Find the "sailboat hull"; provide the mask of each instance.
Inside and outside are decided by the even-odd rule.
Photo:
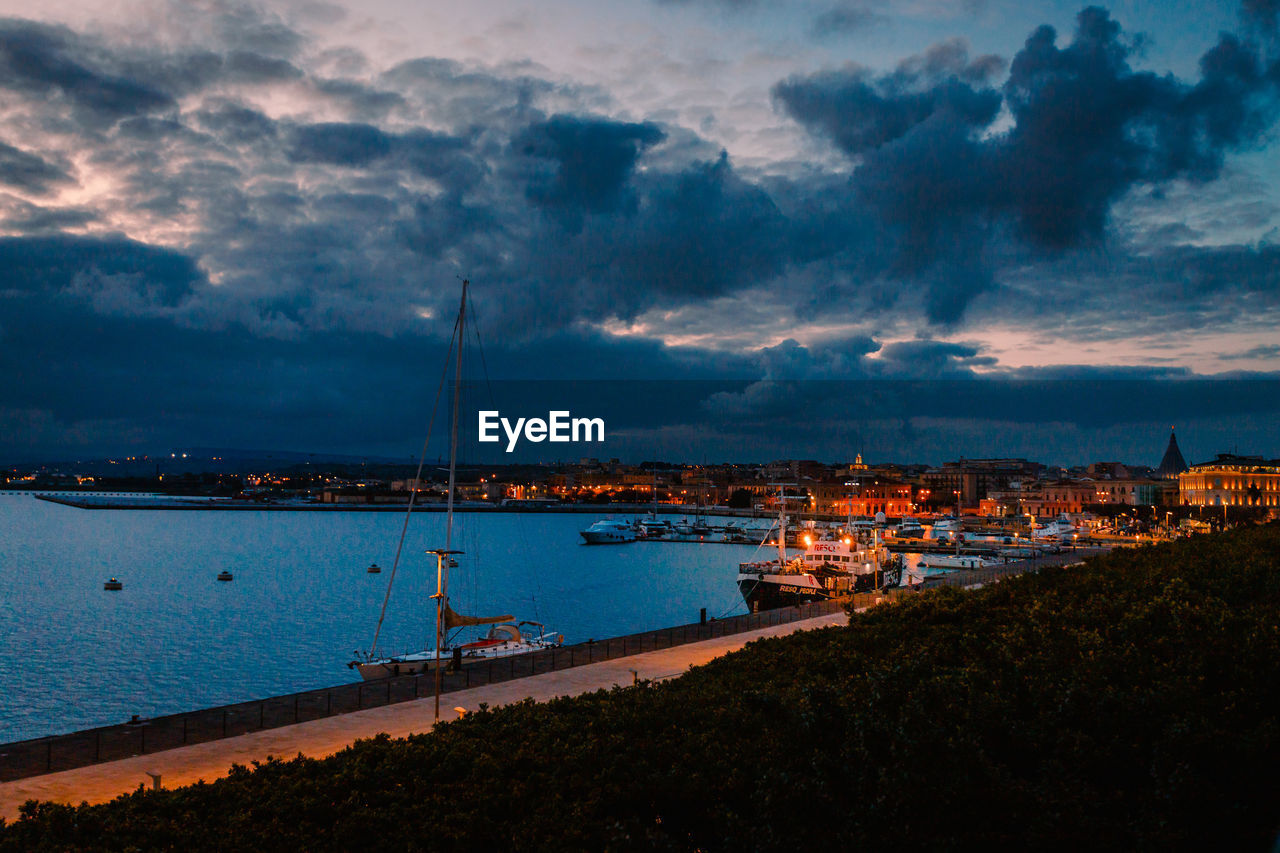
[[[557,647],[563,643],[563,635],[546,633],[540,636],[527,634],[516,640],[485,638],[456,647],[461,651],[458,658],[463,666],[479,662],[496,660]],[[415,675],[433,671],[438,664],[433,650],[368,661],[355,661],[350,665],[367,681],[405,675]],[[454,649],[442,650],[438,663],[442,668],[448,668],[454,660]]]
[[[436,665],[435,656],[427,657],[421,654],[413,654],[393,658],[362,662],[354,662],[353,667],[365,681],[376,680],[399,676],[420,674],[432,671]],[[439,662],[441,666],[447,667],[452,659],[448,656],[442,656]]]

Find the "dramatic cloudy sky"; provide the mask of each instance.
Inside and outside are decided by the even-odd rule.
[[[546,0],[535,4],[407,2],[2,2],[0,43],[0,461],[206,445],[406,455],[415,451],[453,321],[460,275],[472,278],[487,371],[493,379],[609,380],[568,401],[586,415],[601,388],[620,388],[641,418],[611,409],[622,455],[845,458],[860,449],[883,460],[1015,454],[1073,462],[1119,457],[1154,465],[1172,420],[1193,459],[1226,449],[1277,455],[1280,360],[1280,45],[1277,1],[1077,4],[999,0]],[[890,404],[880,395],[908,380],[934,380]],[[973,391],[996,381],[1006,396]],[[688,381],[742,379],[729,387]]]

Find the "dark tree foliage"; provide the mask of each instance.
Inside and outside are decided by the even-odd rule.
[[[1001,849],[1266,850],[1274,841],[1280,810],[1280,525],[1109,554],[1081,568],[1047,570],[969,593],[948,589],[927,593],[853,617],[847,626],[758,642],[674,681],[474,713],[427,736],[362,741],[329,759],[270,760],[210,784],[127,795],[107,805],[78,807],[28,803],[17,823],[0,829],[0,850],[607,850]]]

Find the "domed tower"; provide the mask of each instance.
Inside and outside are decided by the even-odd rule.
[[[1189,469],[1179,449],[1173,427],[1172,426],[1168,445],[1160,464],[1156,470],[1157,475],[1164,478],[1175,478],[1181,473]]]

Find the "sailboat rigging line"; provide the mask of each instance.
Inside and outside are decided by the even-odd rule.
[[[479,329],[479,320],[474,301],[471,303],[471,309],[472,319],[471,326],[476,342],[479,354],[486,386],[489,396],[491,406],[495,409],[498,409],[494,396],[491,382],[487,370],[487,364],[481,339]]]
[[[411,488],[409,502],[396,550],[394,559],[369,655],[376,656],[377,645],[405,540],[410,517],[416,502],[416,497],[421,485],[421,477],[436,415],[444,386],[448,373],[448,369],[455,340],[459,332],[459,323],[456,319],[454,327],[437,391],[428,422],[424,441],[421,450],[414,481]]]

